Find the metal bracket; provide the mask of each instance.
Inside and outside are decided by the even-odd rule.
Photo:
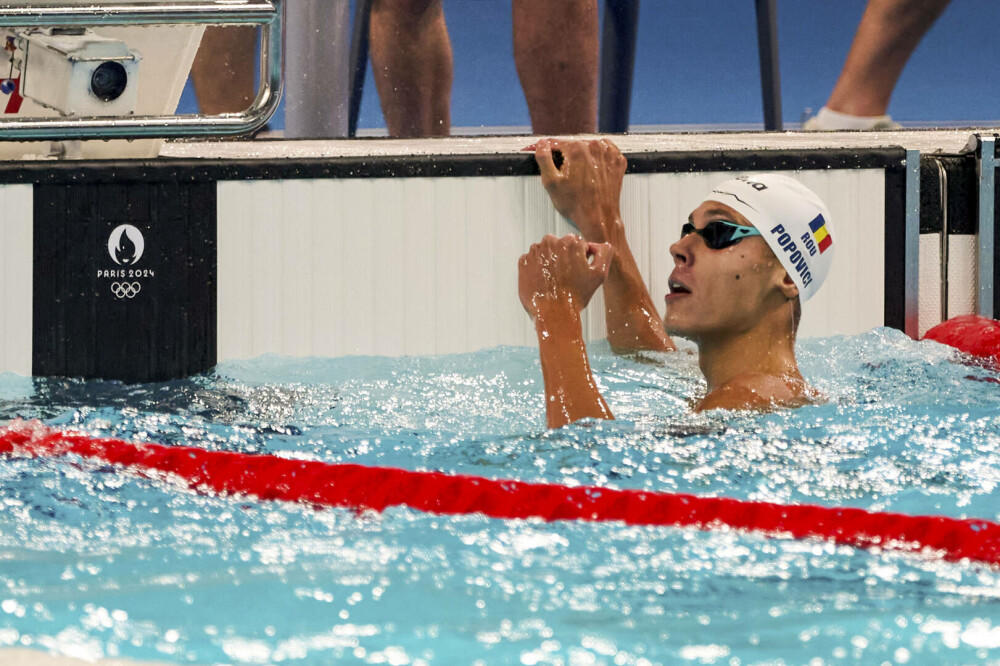
[[[204,2],[139,2],[124,4],[73,6],[37,3],[0,4],[0,28],[21,27],[106,26],[185,24],[216,25],[262,25],[261,53],[261,82],[255,99],[250,107],[242,113],[213,116],[187,115],[132,116],[126,117],[14,118],[0,120],[0,139],[9,141],[115,139],[228,136],[250,133],[264,126],[277,109],[282,89],[284,0],[216,0]]]
[[[915,340],[919,337],[919,263],[920,245],[919,241],[920,227],[920,150],[906,150],[905,165],[905,225],[904,248],[905,263],[904,272],[904,333]]]
[[[979,136],[978,176],[979,180],[978,249],[978,276],[977,313],[988,318],[994,318],[994,294],[995,218],[995,185],[998,162],[996,158],[996,138]]]
[[[939,240],[940,248],[939,260],[940,266],[940,312],[941,322],[949,319],[949,266],[950,244],[948,202],[948,173],[939,159],[934,159],[938,171],[939,199],[941,211],[941,221],[942,227]]]

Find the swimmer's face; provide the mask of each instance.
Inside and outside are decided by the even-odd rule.
[[[711,249],[697,233],[690,233],[671,245],[670,250],[675,266],[670,278],[670,291],[666,297],[665,327],[668,333],[696,340],[707,336],[740,334],[749,330],[758,323],[769,310],[787,303],[787,274],[761,236],[750,236],[724,249]],[[688,218],[696,229],[702,229],[711,222],[719,220],[752,227],[745,217],[722,203],[708,201],[696,208]]]

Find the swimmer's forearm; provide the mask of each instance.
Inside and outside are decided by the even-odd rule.
[[[604,284],[605,310],[609,344],[617,351],[672,351],[677,348],[665,331],[659,313],[655,307],[626,240],[622,219],[618,218],[604,227],[614,251],[608,277]]]
[[[553,301],[539,304],[535,325],[538,338],[545,393],[547,422],[548,428],[558,428],[583,418],[614,419],[612,413],[596,385],[588,360],[579,313],[573,305],[563,301]]]

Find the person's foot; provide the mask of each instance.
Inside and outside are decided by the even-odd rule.
[[[840,113],[823,107],[816,115],[806,120],[803,124],[803,131],[859,130],[868,131],[893,130],[902,129],[901,125],[893,121],[890,115],[872,116],[856,116]]]

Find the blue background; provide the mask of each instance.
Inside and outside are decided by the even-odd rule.
[[[631,125],[761,125],[763,121],[753,0],[646,0],[641,4]],[[889,110],[896,120],[912,125],[988,123],[999,120],[997,79],[1000,72],[1000,3],[996,0],[955,0],[923,40],[902,74]],[[445,0],[445,11],[454,50],[455,74],[452,101],[453,127],[528,126],[530,121],[513,63],[510,0]],[[807,109],[819,110],[833,88],[867,0],[778,0],[778,24],[783,114],[786,124],[799,123]],[[385,128],[369,66],[359,125],[361,129]],[[180,112],[192,112],[196,107],[192,90],[187,89]],[[281,112],[271,123],[274,129],[284,126]]]

